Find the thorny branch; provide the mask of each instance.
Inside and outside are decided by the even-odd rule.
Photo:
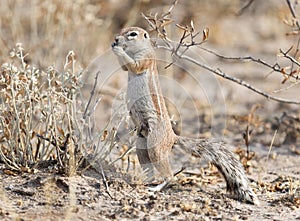
[[[149,24],[151,28],[150,32],[156,32],[158,37],[162,39],[165,45],[157,45],[157,48],[161,48],[172,52],[173,62],[165,67],[167,68],[179,59],[186,60],[217,75],[241,85],[249,89],[254,92],[263,96],[270,100],[285,103],[300,105],[300,101],[284,99],[272,95],[260,89],[259,89],[240,79],[227,74],[218,68],[214,68],[191,57],[185,55],[186,51],[192,46],[196,46],[223,59],[250,61],[260,64],[269,68],[273,71],[281,74],[284,78],[282,84],[292,78],[298,83],[300,76],[300,62],[295,58],[298,51],[300,39],[298,42],[296,52],[292,57],[289,53],[292,50],[293,46],[286,51],[280,50],[280,56],[281,56],[287,59],[291,62],[291,66],[283,67],[278,63],[273,64],[273,65],[259,58],[255,58],[251,56],[239,57],[227,57],[200,46],[207,41],[209,33],[209,29],[205,28],[202,32],[202,41],[198,42],[195,39],[201,32],[195,30],[193,21],[191,21],[190,25],[184,26],[176,24],[176,27],[183,31],[183,33],[179,41],[174,41],[169,38],[165,27],[175,21],[170,16],[173,9],[178,1],[174,1],[167,13],[160,16],[157,13],[153,15],[142,15]],[[289,0],[286,0],[293,17],[296,21],[296,25],[300,28],[295,12]]]

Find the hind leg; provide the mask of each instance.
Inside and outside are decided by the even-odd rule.
[[[151,135],[149,135],[147,139],[147,144],[149,159],[150,159],[152,163],[160,174],[160,175],[164,180],[164,182],[160,184],[153,187],[149,187],[149,190],[155,192],[160,191],[166,187],[169,184],[173,177],[173,173],[169,162],[169,151],[172,147],[166,146],[166,143],[154,143],[158,140],[154,137],[154,141],[151,137]]]
[[[147,147],[147,139],[143,137],[139,136],[137,139],[136,144],[136,151],[138,158],[140,164],[144,172],[146,173],[147,177],[147,181],[152,181],[154,178],[154,168],[152,163],[149,157]]]
[[[154,134],[149,133],[147,140],[147,144],[148,154],[150,160],[160,174],[160,175],[165,181],[170,180],[172,179],[173,175],[173,174],[169,161],[169,154],[172,147],[172,144],[168,142],[164,142],[164,138],[163,140],[157,140],[157,136]]]

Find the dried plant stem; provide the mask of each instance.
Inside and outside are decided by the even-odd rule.
[[[267,156],[267,160],[268,162],[269,158],[273,145],[275,138],[277,134],[277,130],[275,130],[273,137],[271,141],[271,142]]]
[[[276,63],[272,65],[262,59],[253,57],[251,56],[237,56],[239,57],[226,56],[216,53],[216,52],[209,49],[202,47],[198,47],[205,51],[214,55],[222,59],[230,60],[247,61],[251,61],[259,64],[271,69],[272,72],[277,72],[283,75],[285,76],[283,77],[291,77],[295,79],[296,80],[300,79],[300,76],[298,75],[289,74],[289,75],[283,72],[283,70],[278,63]],[[291,57],[288,54],[289,49],[287,52],[283,52],[281,49],[280,51],[283,55],[283,56],[287,58],[293,62],[296,60]],[[298,64],[300,65],[299,61]]]
[[[248,7],[250,7],[250,5],[256,0],[249,0],[239,11],[237,14],[238,15],[244,14],[243,13]]]
[[[88,113],[88,112],[90,105],[95,93],[96,87],[98,83],[98,79],[100,72],[99,70],[96,74],[95,79],[92,90],[91,90],[89,99],[87,104],[83,115],[83,119],[85,119],[88,115],[89,117],[91,113]]]
[[[300,67],[300,63],[293,57],[288,54],[290,52],[288,51],[292,49],[292,46],[290,49],[285,52],[284,51],[280,49],[280,53],[286,58],[290,60],[293,64],[295,64],[299,67]],[[299,78],[298,76],[297,80]]]
[[[291,14],[295,20],[296,22],[297,27],[300,31],[300,25],[295,12],[294,8],[293,8],[291,3],[290,0],[286,0],[288,6],[291,13]]]
[[[109,187],[106,176],[101,163],[100,164],[101,174],[104,185],[107,193],[112,200],[113,198],[110,193]]]
[[[280,93],[280,92],[289,90],[289,89],[294,87],[298,85],[299,83],[300,85],[300,81],[297,81],[293,83],[286,87],[278,89],[279,90],[274,90],[273,93]]]
[[[161,48],[170,51],[173,57],[173,61],[166,68],[173,64],[179,59],[186,60],[219,76],[226,79],[241,85],[266,98],[277,102],[300,105],[300,101],[285,99],[274,96],[262,90],[257,88],[242,80],[227,74],[220,69],[216,69],[193,58],[185,55],[189,48],[196,46],[223,59],[242,60],[246,60],[258,63],[269,68],[273,71],[280,73],[284,78],[281,83],[284,83],[291,78],[292,78],[298,81],[300,77],[299,75],[300,71],[300,64],[297,59],[296,60],[299,49],[300,38],[299,38],[296,51],[292,57],[289,53],[293,47],[293,46],[285,52],[280,50],[281,56],[291,61],[291,66],[282,67],[277,63],[272,65],[262,60],[250,56],[242,57],[228,57],[220,55],[213,51],[199,46],[208,39],[209,29],[205,28],[202,33],[202,41],[198,42],[194,39],[201,32],[195,32],[193,20],[188,26],[176,24],[176,27],[183,32],[179,41],[174,41],[169,38],[165,26],[175,21],[169,16],[172,10],[169,10],[167,13],[161,15],[155,14],[146,16],[145,14],[141,14],[151,27],[151,31],[155,31],[157,35],[164,43],[164,45],[157,45],[157,48]],[[294,9],[291,4],[290,0],[286,0],[292,15],[296,22],[298,29],[300,29],[300,26],[295,13]],[[246,8],[255,1],[250,0],[245,7]],[[170,9],[173,9],[176,4],[174,3]],[[294,68],[295,65],[299,68]],[[286,72],[290,69],[289,73]]]
[[[134,148],[130,147],[132,148],[129,148],[121,155],[117,158],[111,162],[110,163],[109,165],[112,165],[119,160],[120,160],[132,151]]]
[[[203,63],[193,58],[186,55],[178,54],[173,54],[175,55],[181,59],[186,60],[196,65],[213,73],[221,77],[236,83],[245,87],[258,94],[262,95],[262,96],[267,98],[267,99],[275,101],[284,103],[300,105],[300,101],[290,100],[277,97],[271,95],[265,92],[260,89],[256,88],[248,83],[242,80],[232,76],[230,76],[225,73],[221,70],[219,69],[215,69],[206,64]],[[156,47],[161,48],[173,52],[173,50],[174,49],[163,46],[158,46]]]

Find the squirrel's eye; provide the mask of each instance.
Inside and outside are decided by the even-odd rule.
[[[131,32],[129,35],[129,36],[134,37],[138,35],[136,32]]]

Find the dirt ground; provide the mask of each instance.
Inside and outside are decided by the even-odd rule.
[[[210,167],[205,164],[199,169],[199,163],[194,158],[183,164],[187,168],[178,176],[178,180],[168,188],[158,193],[154,193],[148,190],[146,186],[137,181],[132,172],[127,173],[122,170],[103,165],[106,178],[104,183],[102,174],[97,166],[73,177],[67,177],[48,170],[53,167],[50,162],[36,169],[35,173],[30,174],[26,173],[22,174],[8,175],[5,170],[0,173],[2,187],[0,213],[1,220],[296,220],[300,219],[300,182],[299,159],[299,149],[293,149],[291,145],[283,145],[274,148],[268,156],[268,146],[259,144],[251,149],[256,155],[247,163],[249,167],[248,177],[254,190],[257,194],[261,204],[260,206],[246,204],[236,201],[226,194],[224,181],[215,168]],[[182,157],[179,151],[175,150],[174,159]],[[255,137],[267,141],[264,134]],[[242,157],[245,153],[239,151]]]
[[[241,86],[186,63],[179,63],[175,65],[172,77],[178,81],[183,89],[171,92],[167,97],[174,104],[179,115],[181,134],[186,136],[215,137],[222,138],[239,157],[245,167],[253,189],[257,193],[261,206],[245,204],[237,201],[226,193],[224,180],[214,167],[205,162],[184,155],[178,150],[174,149],[171,160],[175,171],[185,168],[177,177],[177,181],[159,193],[150,192],[141,181],[134,151],[115,163],[108,164],[122,154],[122,148],[116,149],[108,159],[80,172],[76,176],[68,177],[57,172],[53,161],[49,161],[39,166],[31,173],[15,173],[5,169],[4,165],[0,162],[0,220],[147,220],[300,220],[300,115],[299,106],[273,102]],[[281,59],[275,56],[280,48],[286,50],[297,42],[297,38],[287,37],[285,33],[290,30],[281,20],[289,13],[284,1],[258,1],[239,16],[231,12],[233,8],[228,9],[226,1],[221,1],[226,9],[209,4],[210,1],[203,1],[203,8],[191,14],[199,27],[210,27],[211,36],[205,47],[215,50],[222,54],[230,56],[239,56],[250,55],[264,59],[272,64]],[[270,74],[270,70],[264,66],[252,62],[222,60],[197,48],[190,51],[200,60],[231,75],[244,80],[263,90],[278,96],[299,101],[300,90],[299,85],[286,89],[287,85],[281,84],[282,78],[278,73]],[[98,109],[99,126],[106,122],[111,112],[114,98],[111,94],[104,94]],[[122,88],[127,79],[125,74],[119,69],[108,83],[104,81],[103,85],[116,88],[116,92]],[[248,125],[252,131],[248,159],[243,135]],[[114,59],[109,50],[109,42],[104,41],[101,45],[97,55],[106,53],[106,59]],[[160,62],[160,70],[169,72],[162,67],[170,61],[166,58]],[[163,93],[170,93],[167,86],[170,81],[163,84]],[[179,19],[183,16],[179,7],[174,12]],[[86,77],[87,82],[94,79],[93,75]],[[127,133],[125,128],[120,128],[120,133]],[[193,11],[187,2],[185,8]],[[279,89],[284,89],[279,93],[272,93]],[[121,138],[120,147],[124,144]],[[243,5],[238,5],[235,10]]]
[[[53,162],[46,162],[36,168],[34,173],[11,174],[11,171],[1,170],[0,175],[1,180],[0,211],[0,220],[300,220],[300,210],[299,129],[300,125],[299,118],[293,121],[287,117],[283,117],[281,122],[278,121],[283,111],[279,106],[274,115],[263,117],[257,113],[252,142],[250,146],[251,160],[246,160],[245,146],[241,134],[247,124],[247,115],[237,115],[227,116],[227,125],[224,140],[234,146],[232,150],[236,152],[247,169],[252,188],[257,194],[261,204],[260,206],[246,204],[237,201],[226,193],[224,180],[214,167],[209,166],[205,161],[199,164],[199,160],[184,156],[180,151],[175,149],[172,158],[172,164],[175,171],[184,166],[185,170],[177,176],[178,180],[166,189],[157,193],[150,192],[146,186],[141,183],[138,169],[131,164],[127,173],[127,163],[128,156],[122,161],[113,166],[106,162],[102,162],[103,174],[99,164],[94,164],[94,168],[90,168],[73,177],[68,177],[58,173]],[[277,135],[278,139],[274,139],[272,149],[269,148],[274,136],[274,128],[278,128]],[[136,161],[133,151],[129,156],[132,162]],[[206,131],[209,126],[202,123],[202,130]],[[223,114],[214,121],[222,121]],[[106,180],[102,180],[104,173]]]

